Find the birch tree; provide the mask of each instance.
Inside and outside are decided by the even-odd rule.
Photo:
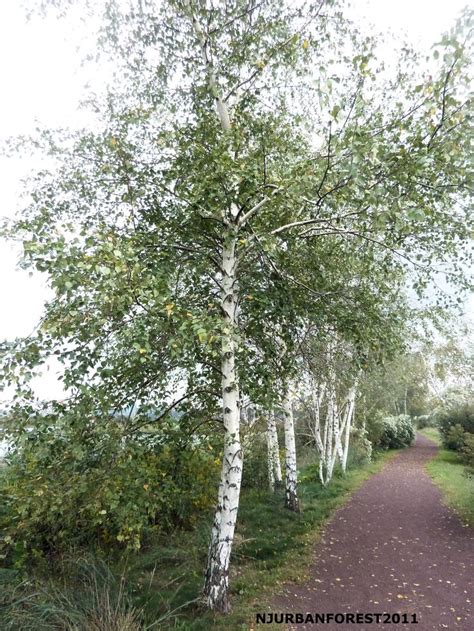
[[[304,413],[309,414],[309,432],[314,442],[319,458],[319,475],[321,483],[325,486],[329,483],[333,475],[335,465],[339,461],[342,471],[346,472],[357,388],[358,376],[354,379],[348,390],[344,390],[347,394],[341,396],[347,382],[347,375],[339,375],[338,381],[334,367],[329,363],[333,361],[332,352],[327,352],[326,369],[321,368],[317,376],[311,372],[303,373],[302,384],[303,392],[309,393],[301,397]]]
[[[267,444],[268,472],[269,486],[271,491],[273,491],[282,484],[282,476],[280,458],[278,436],[276,424],[275,413],[272,411],[267,413],[267,428],[266,432]]]
[[[260,387],[263,373],[249,340],[262,328],[263,317],[278,326],[288,314],[274,295],[284,287],[296,297],[290,310],[303,319],[326,301],[322,322],[351,294],[328,286],[321,254],[330,261],[328,269],[336,270],[338,259],[353,260],[363,250],[384,269],[411,270],[420,292],[434,273],[432,261],[465,258],[471,227],[466,201],[470,172],[467,161],[470,129],[466,98],[468,56],[454,34],[440,43],[442,64],[431,77],[420,78],[414,68],[417,57],[406,51],[396,78],[376,80],[379,74],[370,38],[362,38],[344,18],[336,2],[323,1],[296,6],[282,2],[236,0],[225,2],[174,0],[158,3],[140,0],[126,3],[106,1],[100,43],[115,63],[114,85],[92,102],[98,125],[72,138],[46,133],[36,143],[55,156],[54,169],[34,176],[30,206],[9,232],[24,241],[25,263],[49,274],[54,293],[38,333],[8,351],[4,381],[19,380],[18,409],[31,412],[25,381],[50,354],[57,354],[65,364],[64,381],[74,391],[69,403],[89,419],[99,407],[105,412],[139,400],[144,420],[150,400],[172,407],[185,397],[217,417],[223,433],[223,462],[208,557],[204,594],[209,608],[228,612],[229,565],[238,510],[242,469],[240,426],[240,391]],[[290,470],[295,471],[288,369],[284,371],[284,406]],[[299,333],[293,319],[285,335],[289,344]],[[180,375],[185,394],[178,397],[172,376]],[[462,282],[462,267],[452,263],[450,271]],[[355,314],[350,327],[355,328],[367,314]],[[291,472],[289,503],[297,480]]]

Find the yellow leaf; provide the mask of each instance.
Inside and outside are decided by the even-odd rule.
[[[172,314],[174,308],[174,304],[172,303],[170,303],[166,305],[165,308],[167,312],[168,317],[170,317]]]
[[[305,39],[302,45],[304,47],[302,48],[306,50],[309,46],[309,40],[307,39]]]

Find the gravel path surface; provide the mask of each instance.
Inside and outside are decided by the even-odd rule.
[[[309,581],[301,586],[287,585],[283,596],[275,600],[272,606],[273,612],[322,613],[375,613],[382,612],[408,614],[409,623],[363,623],[293,624],[291,619],[280,627],[287,629],[323,629],[327,631],[405,629],[421,631],[444,630],[474,631],[473,603],[474,599],[474,532],[441,502],[441,494],[422,466],[435,455],[437,447],[425,437],[418,436],[414,445],[397,456],[385,466],[383,470],[368,480],[333,517],[324,529],[322,538],[315,550],[315,560]],[[418,624],[412,622],[412,614],[417,614]]]

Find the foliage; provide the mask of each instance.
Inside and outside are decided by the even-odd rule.
[[[163,423],[158,434],[141,432],[127,436],[120,420],[102,419],[83,425],[50,426],[48,417],[39,419],[27,434],[23,445],[14,452],[0,481],[0,489],[6,508],[2,521],[4,547],[17,559],[27,555],[52,555],[76,545],[139,548],[149,529],[168,531],[178,525],[184,528],[191,528],[199,514],[212,504],[219,467],[219,454],[214,451],[213,443],[202,436],[199,442],[184,449],[184,434],[173,422]]]
[[[382,449],[396,449],[409,446],[413,441],[415,437],[415,432],[411,418],[406,415],[400,415],[395,417],[386,417],[382,419],[382,429],[378,445]]]
[[[429,376],[424,353],[406,350],[398,353],[384,362],[373,363],[365,373],[361,382],[361,392],[359,412],[368,419],[378,410],[388,415],[408,414],[413,417],[418,417],[426,414],[430,408]],[[414,332],[411,328],[417,320],[413,313],[409,318],[409,323],[405,329],[405,343],[414,338]]]
[[[436,422],[442,437],[443,444],[446,448],[458,450],[463,446],[462,433],[466,432],[470,434],[474,434],[474,404],[472,400],[469,402],[462,402],[454,403],[449,406],[438,411],[436,417]]]
[[[380,411],[366,416],[362,417],[363,427],[364,427],[367,439],[370,441],[374,449],[380,449],[380,443],[383,431],[383,415]]]
[[[464,445],[464,439],[465,433],[463,428],[460,424],[450,425],[448,432],[446,436],[444,436],[443,444],[446,448],[458,451],[460,452]]]
[[[465,432],[464,435],[463,446],[462,444],[460,456],[461,460],[465,465],[466,467],[466,472],[468,476],[473,477],[474,475],[474,434],[469,433]]]
[[[428,427],[432,427],[434,423],[434,418],[432,415],[426,414],[424,415],[420,415],[416,417],[415,416],[414,422],[415,424],[417,429],[423,429]]]

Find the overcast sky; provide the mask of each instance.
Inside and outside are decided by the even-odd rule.
[[[0,138],[32,131],[38,122],[42,126],[79,125],[88,119],[77,108],[83,85],[98,72],[94,67],[80,68],[76,45],[84,31],[75,32],[65,20],[57,21],[52,15],[46,19],[36,18],[27,23],[19,0],[1,0],[0,5],[0,82],[2,96],[0,103]],[[373,22],[377,30],[403,32],[413,44],[427,49],[443,31],[448,30],[463,7],[470,2],[455,0],[353,0],[353,9],[364,24]],[[27,272],[16,269],[19,249],[0,241],[0,291],[3,307],[0,311],[0,339],[8,339],[29,334],[38,322],[48,292],[40,275],[29,276]],[[12,216],[18,208],[21,191],[20,179],[32,165],[24,158],[9,159],[0,157],[0,193],[1,205],[0,216]],[[38,382],[38,395],[46,397],[56,396],[59,391],[52,369]]]

